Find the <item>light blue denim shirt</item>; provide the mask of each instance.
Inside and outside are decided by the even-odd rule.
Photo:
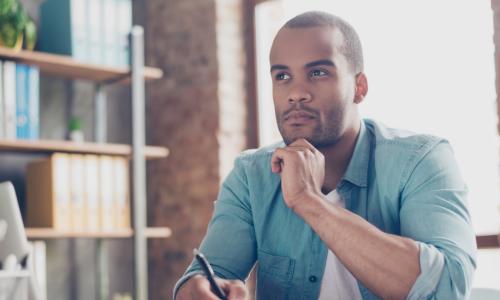
[[[449,144],[446,140],[427,135],[420,135],[388,128],[372,120],[362,120],[361,128],[352,158],[345,174],[336,189],[345,201],[346,208],[360,216],[384,232],[408,237],[418,242],[420,250],[420,273],[407,299],[466,299],[470,291],[475,267],[476,243],[466,202],[467,190]],[[207,233],[201,244],[200,249],[210,261],[217,276],[223,278],[245,280],[253,266],[258,262],[257,281],[257,299],[300,299],[309,300],[318,298],[327,255],[327,247],[310,226],[285,205],[282,196],[279,175],[271,173],[270,162],[274,149],[282,144],[256,150],[246,151],[237,158],[234,168],[223,183]],[[174,293],[192,275],[200,272],[200,266],[194,261],[177,284]],[[363,299],[379,299],[359,281],[358,285]]]

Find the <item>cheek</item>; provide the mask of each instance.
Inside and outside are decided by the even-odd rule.
[[[340,87],[342,88],[341,93],[342,91],[342,97],[349,100],[353,100],[354,99],[355,89],[355,82],[352,80],[347,79],[349,78],[345,78],[339,86]]]
[[[273,98],[275,102],[279,101],[277,102],[283,101],[283,97],[285,96],[285,91],[284,87],[276,84],[273,84],[272,89]]]
[[[278,111],[287,103],[286,99],[287,97],[286,93],[283,88],[273,86],[272,93],[274,106],[276,111]]]

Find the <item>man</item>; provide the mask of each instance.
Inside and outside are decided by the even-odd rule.
[[[228,293],[228,299],[244,299],[248,295],[243,282],[257,261],[257,299],[466,299],[470,290],[475,264],[476,245],[466,202],[466,188],[448,143],[443,139],[386,128],[378,122],[360,119],[358,107],[368,92],[367,78],[363,72],[363,59],[360,41],[354,29],[340,18],[323,12],[308,12],[291,19],[279,31],[273,43],[270,56],[274,103],[278,125],[284,144],[243,153],[235,162],[235,167],[222,186],[207,233],[200,247],[214,268],[219,284]],[[178,283],[174,292],[178,300],[195,299],[216,299],[198,264],[193,263]]]

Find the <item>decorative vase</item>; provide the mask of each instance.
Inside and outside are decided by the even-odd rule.
[[[4,32],[0,31],[0,46],[13,49],[14,50],[18,51],[22,49],[23,39],[23,34],[22,32],[18,32],[12,33],[14,35],[10,37],[5,37]]]

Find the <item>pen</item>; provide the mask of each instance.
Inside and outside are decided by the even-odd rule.
[[[224,292],[217,284],[215,280],[215,277],[214,272],[211,266],[208,261],[205,257],[199,250],[195,248],[193,251],[193,255],[194,254],[196,259],[201,266],[207,278],[210,283],[211,287],[214,292],[216,296],[223,300],[227,300],[227,298]]]

